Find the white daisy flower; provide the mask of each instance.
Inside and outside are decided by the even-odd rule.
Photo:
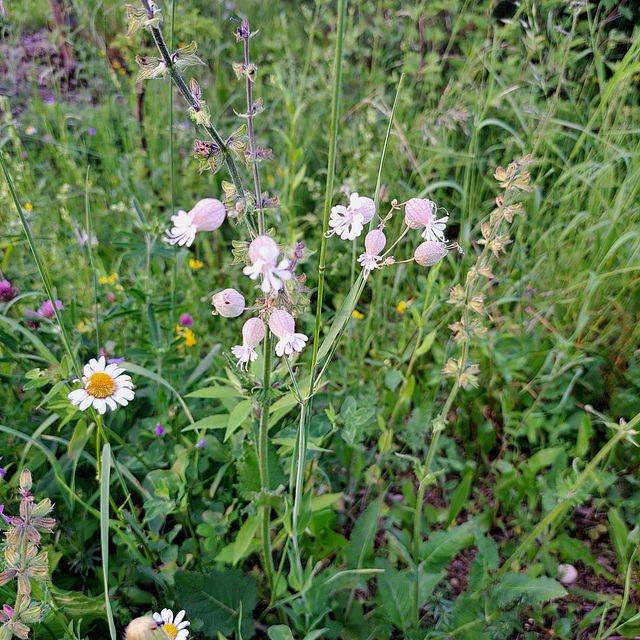
[[[181,210],[175,215],[171,216],[173,226],[171,230],[167,230],[164,240],[170,244],[190,247],[193,242],[198,231],[213,231],[219,228],[224,221],[226,212],[223,204],[219,200],[212,198],[207,198],[200,201],[188,212]]]
[[[154,613],[153,618],[163,629],[172,640],[187,640],[189,636],[189,631],[185,628],[190,625],[189,621],[183,619],[185,615],[185,610],[182,610],[176,614],[175,619],[172,610],[164,608],[160,613]]]
[[[255,280],[260,276],[264,277],[260,286],[264,294],[268,294],[273,290],[277,293],[282,287],[284,282],[294,277],[289,268],[291,260],[285,259],[277,263],[280,252],[276,243],[269,235],[260,235],[251,242],[249,249],[249,257],[252,264],[245,267],[242,272],[253,280]]]
[[[411,198],[405,205],[405,222],[410,228],[415,229],[425,228],[420,235],[426,240],[434,242],[445,242],[444,232],[449,218],[450,217],[446,216],[437,220],[437,207],[436,203],[427,199]]]
[[[291,361],[294,352],[301,352],[309,338],[305,334],[295,333],[295,323],[293,317],[287,312],[283,310],[273,310],[269,320],[269,329],[280,339],[275,348],[276,355],[280,357],[286,354]]]
[[[346,207],[342,205],[337,205],[331,209],[329,224],[331,228],[327,233],[327,238],[336,233],[342,240],[354,240],[361,235],[364,227],[373,217],[375,213],[375,205],[373,199],[366,197],[361,197],[355,192],[350,195],[350,204]]]
[[[99,360],[92,359],[84,366],[82,381],[84,388],[72,391],[67,395],[72,405],[78,406],[82,412],[92,406],[101,414],[105,413],[107,408],[115,410],[119,404],[125,407],[134,397],[133,384],[129,375],[121,375],[126,371],[115,364],[106,365],[105,357],[101,356]]]

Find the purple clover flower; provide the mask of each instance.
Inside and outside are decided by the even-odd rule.
[[[194,323],[193,318],[190,314],[186,313],[184,313],[180,315],[178,322],[178,325],[191,327]]]
[[[38,311],[39,315],[46,318],[51,319],[55,318],[55,313],[53,305],[50,300],[46,300],[42,305]],[[60,300],[56,300],[55,303],[58,310],[64,310],[64,306]]]
[[[8,301],[16,297],[20,292],[19,288],[11,284],[7,279],[0,281],[0,301]]]
[[[155,428],[155,432],[158,437],[162,437],[162,436],[164,433],[164,428],[160,425],[162,424],[158,423]]]

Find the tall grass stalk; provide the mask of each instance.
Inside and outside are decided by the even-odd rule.
[[[329,147],[321,243],[319,258],[317,295],[312,357],[309,372],[309,382],[308,393],[300,412],[296,449],[294,456],[296,471],[292,517],[293,546],[300,586],[303,582],[303,571],[298,536],[298,523],[304,483],[304,472],[307,448],[309,420],[315,388],[315,377],[319,348],[328,238],[327,237],[333,192],[337,146],[338,127],[342,78],[342,64],[347,0],[338,0],[337,15],[336,46],[333,69],[332,101],[329,138]]]

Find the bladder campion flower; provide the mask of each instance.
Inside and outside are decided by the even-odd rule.
[[[212,298],[212,303],[215,308],[213,315],[219,314],[224,317],[231,318],[235,318],[242,314],[245,308],[245,299],[238,291],[232,288],[227,288],[215,294]]]
[[[260,275],[264,278],[260,287],[265,295],[273,290],[277,292],[281,289],[283,285],[282,281],[286,281],[291,279],[293,275],[289,269],[290,264],[290,260],[284,259],[278,264],[277,262],[280,252],[276,243],[269,235],[260,235],[252,241],[249,247],[249,257],[252,264],[244,267],[243,273],[255,281]]]
[[[225,207],[218,199],[208,198],[200,201],[188,212],[181,210],[175,215],[170,217],[174,225],[171,230],[167,230],[164,240],[172,245],[177,243],[180,246],[185,246],[190,247],[193,242],[198,231],[213,231],[219,228],[222,224],[225,218]]]
[[[444,242],[426,241],[421,244],[415,249],[414,258],[419,265],[428,267],[433,266],[440,262],[443,257],[447,255],[448,251],[455,248],[462,254],[463,252],[461,248],[455,243],[447,246]]]
[[[101,414],[105,414],[107,407],[114,411],[118,405],[126,406],[135,396],[132,389],[133,384],[129,375],[123,375],[124,371],[115,364],[106,365],[105,357],[101,356],[98,360],[92,359],[84,367],[82,382],[85,388],[72,391],[67,395],[73,406],[79,406],[80,411],[84,411],[92,406]]]
[[[335,232],[342,240],[354,240],[361,235],[364,227],[373,217],[375,213],[375,205],[373,199],[366,197],[360,197],[358,193],[352,193],[350,197],[350,202],[348,206],[338,205],[332,207],[330,216],[329,225],[332,228],[327,232],[327,236],[332,236]]]
[[[308,338],[305,334],[295,333],[295,323],[293,317],[287,312],[283,310],[273,310],[269,320],[269,328],[279,339],[275,349],[278,356],[286,355],[291,359],[294,351],[301,352],[307,342]]]
[[[412,198],[405,205],[405,222],[410,228],[415,229],[425,228],[421,234],[423,238],[434,242],[438,241],[445,242],[444,231],[448,220],[448,216],[438,219],[436,218],[437,210],[437,206],[435,202],[426,199]]]
[[[365,253],[362,253],[358,259],[364,270],[364,279],[366,280],[373,269],[379,268],[378,264],[382,259],[379,254],[384,248],[386,244],[386,238],[383,232],[377,228],[368,233],[365,239]]]
[[[172,610],[168,609],[162,609],[161,613],[154,613],[153,618],[162,628],[167,634],[171,640],[188,640],[189,633],[186,627],[190,625],[190,621],[184,620],[185,610],[182,610],[174,616]]]
[[[238,363],[241,369],[248,369],[248,363],[257,360],[258,354],[253,348],[262,341],[266,334],[266,330],[263,321],[258,318],[251,318],[245,322],[242,330],[243,340],[243,344],[232,347],[232,354],[238,358]]]

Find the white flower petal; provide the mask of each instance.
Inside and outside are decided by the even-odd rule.
[[[68,399],[71,400],[72,405],[79,405],[89,394],[83,389],[76,389],[78,390],[71,391],[68,395]]]
[[[103,415],[106,411],[107,406],[105,401],[101,398],[94,398],[93,401],[93,405],[100,415]]]
[[[93,396],[87,394],[87,397],[80,403],[79,408],[81,411],[85,411],[92,404],[93,400]]]
[[[173,624],[178,628],[183,628],[179,626],[180,621],[181,622],[185,615],[185,610],[181,610],[176,615],[173,621]]]

